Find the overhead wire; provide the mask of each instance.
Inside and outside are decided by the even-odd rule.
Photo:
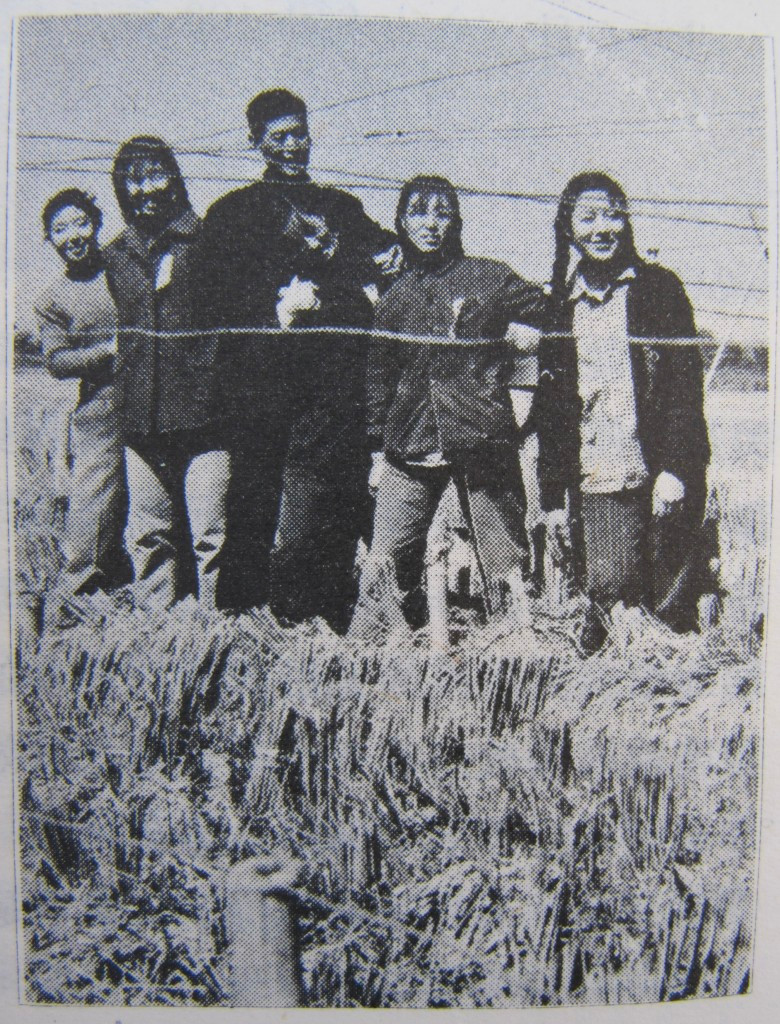
[[[568,47],[553,53],[542,53],[474,68],[462,69],[398,84],[314,107],[313,113],[323,113],[397,92],[424,87],[514,67],[531,66],[557,59],[579,51],[579,47]],[[729,200],[683,199],[639,197],[631,201],[633,205],[700,206],[747,208],[752,223],[748,225],[723,220],[699,219],[655,213],[650,215],[655,219],[760,232],[767,230],[757,224],[752,208],[767,204]],[[576,123],[560,127],[561,132],[569,135],[591,127],[629,128],[633,125],[665,125],[687,131],[714,131],[712,124],[704,125],[679,123],[682,119],[671,117]],[[25,171],[37,169],[65,173],[107,174],[103,169],[73,166],[108,159],[108,154],[90,154],[64,161],[31,162],[19,164],[19,169]],[[359,178],[364,180],[341,183],[357,189],[391,190],[403,183],[398,179],[330,168],[321,168],[320,172],[346,178]],[[554,202],[558,197],[551,195],[480,189],[462,185],[459,189],[464,195],[523,200],[546,203]],[[21,132],[19,138],[31,141],[82,142],[98,145],[118,145],[117,140],[65,134]],[[493,128],[481,133],[487,136],[508,135],[524,135],[532,137],[553,137],[560,129],[554,125]],[[180,155],[213,158],[253,159],[250,152],[185,148],[179,148]],[[397,129],[363,133],[363,138],[405,139],[435,133],[437,129]],[[193,180],[232,184],[250,183],[256,178],[233,175],[187,175]],[[601,51],[652,35],[648,32],[633,32],[614,39],[599,47]],[[188,137],[191,142],[222,137],[243,131],[237,126]],[[717,112],[712,118],[750,117],[761,115],[761,110]],[[451,133],[451,137],[478,136],[472,129]],[[571,8],[566,8],[591,21],[595,19]],[[562,7],[547,0],[550,6]],[[707,282],[706,287],[718,287]]]
[[[577,133],[584,129],[625,128],[667,125],[693,131],[713,131],[711,120],[763,116],[764,112],[758,108],[749,110],[719,111],[706,114],[706,124],[698,120],[699,115],[634,118],[601,118],[597,120],[574,120],[566,122],[513,125],[492,125],[485,128],[467,128],[443,130],[435,126],[418,128],[388,127],[360,132],[340,133],[319,129],[318,137],[342,142],[355,141],[389,140],[434,135],[447,138],[474,137],[494,138],[509,135],[540,137],[550,135]],[[77,142],[120,147],[122,140],[68,134],[19,132],[17,138],[24,141]],[[246,147],[231,149],[224,147],[208,149],[199,146],[196,150],[180,141],[173,146],[176,152],[218,156],[230,153],[246,152]],[[698,123],[687,123],[693,119]]]
[[[345,178],[360,178],[365,180],[339,180],[340,185],[360,190],[395,191],[403,184],[403,179],[364,175],[359,172],[345,171],[329,168],[315,168],[322,173],[332,174]],[[463,196],[528,201],[549,204],[558,200],[555,194],[543,194],[525,193],[508,190],[491,190],[456,184],[457,191]],[[635,216],[678,223],[685,223],[701,226],[729,228],[744,231],[764,230],[753,223],[747,224],[719,219],[694,218],[659,212],[650,214],[637,211]],[[18,169],[22,171],[36,171],[45,170],[53,172],[108,175],[111,169],[73,166],[75,164],[44,164],[31,162],[19,164]],[[188,174],[189,180],[221,182],[226,184],[243,183],[249,184],[256,181],[257,177],[241,176],[209,175]],[[688,205],[686,200],[659,200],[657,205]],[[638,198],[631,203],[653,205],[656,201],[649,198]]]
[[[410,81],[398,83],[354,96],[311,107],[311,114],[324,113],[408,90],[427,87],[482,74],[486,74],[515,67],[532,66],[562,58],[580,51],[579,47],[570,47],[550,53],[541,53],[475,67],[455,70]],[[239,127],[226,127],[203,133],[183,137],[180,141],[185,143],[219,137],[239,132]],[[606,43],[598,49],[605,50],[627,43],[642,37],[643,32],[631,32]]]
[[[725,289],[762,294],[768,294],[767,289],[729,285],[724,285],[718,282],[692,281],[685,284],[691,287],[704,287],[712,289]],[[216,182],[234,185],[250,184],[256,180],[255,178],[201,175],[188,175],[188,180]],[[740,318],[759,319],[767,319],[764,315],[744,313],[736,314],[722,310],[702,308],[696,305],[697,312],[708,313],[724,316],[736,316]],[[349,186],[356,189],[365,188],[377,188],[389,191],[396,191],[396,185],[386,184],[352,182]],[[686,222],[708,225],[713,224],[752,230],[752,225],[735,225],[729,222],[700,221],[684,218],[673,218],[677,220],[682,219]],[[63,167],[58,170],[80,173],[102,174],[106,172],[94,168],[71,168]],[[557,197],[543,197],[542,201],[551,201]],[[656,215],[657,219],[674,219],[660,215]],[[527,198],[521,196],[511,198]],[[479,191],[479,195],[485,194]]]
[[[494,125],[482,130],[464,129],[450,132],[454,137],[463,134],[482,134],[489,135],[506,132],[521,134],[528,132],[562,131],[577,130],[583,127],[591,127],[595,128],[671,124],[682,123],[699,115],[690,115],[686,117],[676,116],[636,118],[601,118],[597,120],[575,120],[553,124],[548,123],[511,126],[498,126]],[[408,129],[389,128],[358,133],[348,137],[363,138],[378,138],[431,133],[435,133],[439,130],[435,127]],[[707,119],[715,118],[746,117],[763,116],[764,111],[757,109],[732,111],[720,111],[709,113]],[[696,125],[707,131],[708,125]]]
[[[556,2],[556,0],[538,0],[546,6],[561,10],[594,23],[599,23],[600,19],[599,19],[580,11],[568,4]]]

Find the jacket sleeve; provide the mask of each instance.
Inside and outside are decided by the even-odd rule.
[[[541,328],[544,322],[544,313],[546,306],[546,298],[541,287],[526,282],[507,267],[499,264],[504,270],[497,278],[494,274],[467,297],[458,315],[454,335],[465,338],[488,338],[503,339],[510,321]]]
[[[385,429],[388,413],[399,383],[401,369],[399,343],[394,341],[374,338],[371,344],[367,361],[367,429],[373,450],[383,450]]]
[[[666,471],[672,473],[684,482],[700,477],[710,458],[710,448],[704,410],[703,364],[700,349],[694,345],[686,346],[661,345],[650,349],[648,358],[655,361],[654,371],[656,399],[656,437],[653,446],[653,472]],[[694,337],[697,333],[693,311],[682,282],[670,271],[662,277],[663,285],[657,294],[658,335],[668,337]]]
[[[579,426],[581,407],[576,384],[576,354],[568,336],[547,335],[542,338],[539,349],[539,380],[525,432],[536,431],[539,444],[537,467],[541,509],[546,512],[564,507],[567,489],[576,487],[579,479]]]
[[[548,300],[541,286],[527,281],[517,275],[513,274],[506,280],[504,306],[508,322],[514,322],[540,329],[546,325]]]
[[[199,327],[208,328],[220,326],[230,323],[231,295],[235,269],[240,257],[231,226],[219,207],[215,205],[210,208],[205,217],[199,239],[194,248],[189,266],[189,283],[193,304],[194,321]]]
[[[345,193],[348,200],[345,211],[346,226],[350,242],[368,272],[369,280],[379,280],[382,275],[372,258],[384,252],[398,241],[394,232],[387,230],[371,218],[366,213],[361,202],[355,197]]]

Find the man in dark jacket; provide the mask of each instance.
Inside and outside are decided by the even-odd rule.
[[[113,167],[114,188],[127,228],[105,250],[108,283],[117,307],[119,326],[117,385],[130,502],[126,542],[134,567],[137,601],[165,608],[193,586],[193,555],[199,600],[206,606],[214,606],[220,555],[225,536],[225,496],[229,474],[229,458],[218,437],[214,384],[216,340],[194,334],[189,266],[202,226],[191,207],[182,175],[171,149],[159,139],[139,136],[121,146]]]
[[[365,426],[365,344],[355,337],[335,334],[232,336],[226,331],[223,349],[222,404],[228,414],[228,431],[234,468],[228,503],[228,541],[219,603],[229,607],[248,607],[270,599],[274,610],[292,621],[320,613],[339,629],[346,628],[354,595],[353,568],[356,545],[367,515],[364,484],[368,461]],[[263,179],[218,199],[205,218],[196,276],[200,321],[211,327],[367,327],[372,310],[362,288],[392,267],[394,236],[369,219],[358,200],[344,191],[315,184],[307,174],[310,145],[305,103],[284,89],[260,93],[247,107],[251,144],[260,151],[267,164]]]
[[[529,558],[525,519],[526,503],[518,456],[518,437],[509,390],[515,362],[511,344],[504,340],[510,321],[541,327],[545,306],[542,289],[519,278],[506,264],[463,254],[460,211],[456,189],[442,177],[418,177],[404,184],[399,198],[396,223],[404,254],[404,271],[377,303],[375,325],[380,330],[410,335],[407,341],[390,340],[372,347],[369,383],[369,428],[375,450],[372,480],[377,489],[373,542],[365,584],[370,586],[372,574],[389,562],[401,588],[408,617],[414,625],[427,533],[445,487],[453,479],[474,543],[488,610],[496,609],[506,582],[519,608],[524,607],[523,581]],[[441,338],[441,343],[413,343],[415,334]]]

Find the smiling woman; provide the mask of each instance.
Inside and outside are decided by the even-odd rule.
[[[539,349],[540,380],[534,419],[539,438],[539,469],[542,506],[548,510],[553,535],[571,528],[578,564],[576,576],[592,602],[582,635],[583,648],[597,650],[606,638],[604,618],[616,602],[649,606],[672,627],[682,630],[695,626],[695,607],[703,582],[701,530],[706,496],[706,469],[710,453],[703,407],[702,357],[698,348],[632,344],[632,337],[690,337],[697,334],[692,309],[680,280],[669,270],[644,262],[636,251],[625,192],[604,173],[589,172],[575,176],[563,190],[555,222],[556,252],[553,270],[549,334]]]
[[[371,554],[363,583],[365,595],[371,593],[387,568],[400,589],[400,605],[409,622],[418,626],[426,613],[420,590],[427,535],[444,490],[453,481],[475,548],[487,612],[497,612],[509,596],[518,621],[526,609],[525,580],[529,571],[529,547],[525,524],[526,498],[516,452],[517,434],[509,392],[514,352],[505,339],[508,322],[541,324],[545,302],[541,288],[519,278],[505,263],[464,255],[459,198],[450,181],[430,174],[406,181],[399,194],[396,221],[405,269],[377,303],[375,323],[380,330],[427,334],[462,339],[461,345],[416,345],[391,341],[373,346],[369,358],[369,422],[375,450],[370,485],[377,491]]]
[[[625,232],[627,216],[625,205],[619,197],[610,195],[608,191],[593,190],[582,192],[577,199],[572,212],[571,234],[573,243],[582,253],[596,264],[605,263],[615,255]]]
[[[102,214],[92,198],[77,189],[69,189],[60,193],[47,203],[42,215],[45,236],[52,244],[62,258],[69,264],[79,263],[94,255],[97,249],[97,234],[102,223]]]

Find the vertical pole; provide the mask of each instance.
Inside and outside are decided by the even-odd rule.
[[[232,1004],[239,1007],[294,1007],[303,1005],[300,959],[295,938],[293,900],[293,889],[301,865],[295,861],[285,863],[267,858],[254,858],[239,863],[229,871],[227,879],[226,920],[232,960]]]
[[[429,622],[430,644],[432,650],[441,651],[448,651],[450,644],[447,599],[447,549],[446,545],[441,545],[428,560],[427,571],[427,592],[429,611]]]

